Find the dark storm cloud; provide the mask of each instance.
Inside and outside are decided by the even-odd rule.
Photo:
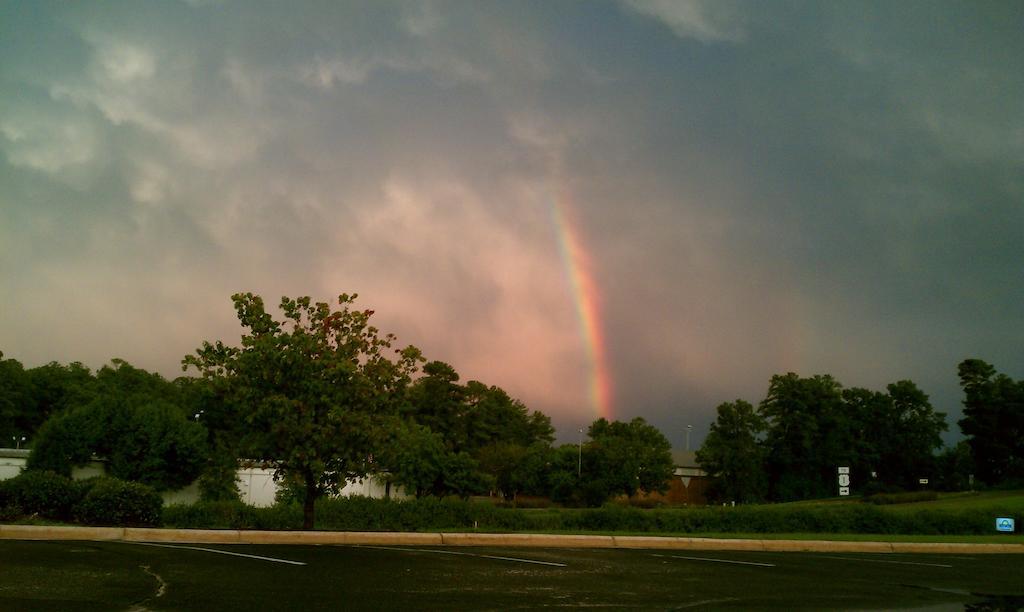
[[[758,402],[774,372],[831,373],[846,385],[876,387],[910,377],[931,394],[939,410],[958,412],[955,363],[976,355],[1021,376],[1024,237],[1024,44],[1019,34],[1023,10],[1009,4],[853,3],[838,5],[631,0],[620,3],[336,3],[293,5],[217,2],[104,5],[6,5],[0,18],[0,271],[4,284],[0,350],[27,363],[81,359],[94,366],[115,355],[174,376],[179,358],[205,339],[237,337],[227,296],[237,290],[327,297],[358,291],[384,327],[472,377],[505,387],[568,431],[591,419],[584,348],[550,210],[555,195],[570,198],[601,297],[618,418],[644,415],[680,442],[687,422],[705,428],[717,403],[741,397]]]

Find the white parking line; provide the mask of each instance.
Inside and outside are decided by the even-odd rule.
[[[232,556],[242,557],[273,562],[304,566],[306,562],[301,562],[289,560],[227,551],[216,549],[200,547],[141,542],[126,542],[132,544],[147,546],[192,550],[208,552]]]
[[[952,568],[952,565],[944,564],[913,562],[900,561],[892,560],[872,559],[852,557],[830,556],[821,556],[821,558],[825,558],[841,560],[881,563],[910,565],[934,567]]]
[[[658,557],[678,559],[689,560],[714,562],[721,563],[747,565],[765,567],[775,567],[775,564],[755,562],[751,562],[731,560],[711,558],[670,555],[651,554],[653,556]]]
[[[567,567],[565,563],[550,562],[537,560],[478,554],[454,551],[427,549],[374,546],[367,545],[358,547],[372,549],[411,552],[442,554],[464,556],[516,562],[542,565],[558,567]]]

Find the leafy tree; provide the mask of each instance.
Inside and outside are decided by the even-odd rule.
[[[594,422],[587,431],[590,441],[583,450],[583,476],[580,481],[581,495],[588,505],[598,505],[606,499],[616,495],[625,495],[631,497],[639,491],[650,492],[663,492],[667,490],[674,468],[671,455],[671,445],[661,432],[638,416],[628,423],[617,421],[610,422],[603,418]]]
[[[1003,374],[998,374],[993,366],[979,359],[968,359],[959,364],[958,371],[964,394],[964,416],[959,422],[961,430],[967,438],[979,480],[989,485],[1024,481],[1024,381],[1016,381]]]
[[[378,457],[381,466],[385,468],[388,482],[402,486],[408,491],[419,497],[435,492],[443,482],[449,452],[446,447],[443,438],[428,427],[414,424],[399,423],[391,434],[389,443],[384,446]]]
[[[546,494],[545,476],[552,458],[553,451],[548,444],[540,442],[527,446],[509,442],[498,442],[478,450],[478,456],[481,470],[492,479],[499,493],[508,501],[514,501],[519,493],[533,493]]]
[[[95,381],[88,369],[76,362],[66,366],[53,362],[43,366],[26,370],[21,363],[13,359],[3,360],[0,351],[0,446],[13,441],[20,443],[22,437],[27,438],[21,446],[32,446],[35,433],[49,417],[63,410],[86,402],[92,397]]]
[[[892,450],[898,448],[900,443],[892,417],[894,413],[891,399],[886,393],[860,388],[842,389],[843,408],[850,426],[850,437],[847,442],[853,452],[849,463],[853,479],[853,488],[858,490],[872,482],[889,484],[894,487],[903,486],[894,481],[897,471],[889,469],[893,464]]]
[[[104,381],[96,386],[94,399],[85,404],[68,408],[50,418],[39,430],[28,464],[29,469],[49,469],[68,476],[72,467],[85,465],[94,454],[107,460],[106,472],[115,477],[144,483],[162,491],[180,488],[195,480],[206,457],[206,432],[202,426],[187,419],[182,407],[163,398],[172,395],[173,385],[158,375],[135,368],[120,360],[114,360],[114,367],[104,367],[101,371]]]
[[[966,440],[962,440],[955,445],[944,449],[936,458],[936,484],[939,489],[945,491],[965,491],[971,486],[970,477],[975,470],[971,455],[971,449]]]
[[[433,445],[415,445],[426,453],[424,470],[443,464],[449,472],[446,477],[463,485],[444,485],[440,474],[435,484],[419,491],[446,494],[460,488],[476,492],[485,491],[488,480],[511,500],[525,486],[535,486],[540,475],[526,473],[527,465],[535,466],[533,445],[549,446],[554,432],[548,417],[539,412],[530,413],[521,402],[512,398],[502,389],[471,380],[464,386],[458,384],[459,376],[449,364],[433,360],[423,367],[424,375],[415,381],[410,388],[408,408],[413,421],[439,436],[448,454],[442,455],[425,451]],[[460,453],[465,453],[473,461],[455,460]],[[470,465],[479,467],[473,475],[466,471]],[[424,439],[421,433],[413,438],[421,443]]]
[[[183,361],[183,368],[194,367],[215,386],[215,393],[240,416],[239,447],[249,458],[273,464],[276,477],[301,480],[304,488],[304,528],[313,528],[315,499],[338,491],[348,478],[365,477],[371,469],[371,456],[381,447],[383,418],[397,413],[420,358],[420,351],[411,346],[396,352],[395,362],[387,355],[395,336],[382,334],[369,322],[374,311],[353,309],[355,295],[340,294],[338,311],[326,303],[314,303],[307,297],[281,299],[280,307],[285,319],[279,322],[266,310],[262,298],[249,292],[231,296],[240,323],[245,330],[240,347],[208,342]]]
[[[415,422],[442,436],[445,443],[451,450],[462,450],[466,448],[467,429],[465,422],[464,388],[458,384],[460,376],[449,364],[438,361],[432,361],[425,364],[422,369],[424,375],[415,381],[409,391],[409,407]]]
[[[476,461],[463,451],[456,452],[449,449],[440,435],[421,425],[399,422],[389,428],[388,443],[384,445],[376,459],[384,470],[384,477],[388,483],[400,485],[418,497],[429,495],[443,496],[452,495],[463,497],[486,490],[488,484]]]
[[[21,363],[13,359],[3,359],[3,353],[0,351],[0,446],[5,446],[14,442],[19,442],[21,437],[31,433],[23,424],[25,407],[31,400],[31,391],[30,382]]]
[[[911,381],[903,380],[887,385],[887,394],[856,388],[843,390],[842,395],[846,418],[851,428],[851,437],[845,442],[853,452],[850,463],[857,482],[865,484],[871,480],[879,484],[894,488],[913,488],[920,477],[933,474],[935,467],[934,450],[942,445],[940,434],[947,428],[944,414],[935,412],[926,394]]]
[[[761,403],[760,412],[769,425],[766,441],[770,496],[777,501],[823,497],[835,494],[835,466],[849,464],[853,451],[844,443],[850,439],[850,421],[844,418],[842,408],[841,385],[830,376],[820,375],[809,378],[800,378],[796,373],[772,376],[767,396]]]
[[[766,428],[765,421],[748,402],[737,400],[731,403],[723,403],[717,407],[717,416],[703,445],[697,452],[697,461],[715,479],[710,492],[713,498],[720,500],[732,500],[740,502],[755,502],[763,499],[767,482],[764,467],[764,450],[758,439]]]
[[[154,400],[124,407],[129,409],[123,419],[121,427],[108,429],[101,445],[108,460],[107,471],[114,478],[146,484],[159,491],[179,489],[193,482],[200,473],[206,459],[206,431],[202,426],[185,418],[179,406],[162,400]]]
[[[465,386],[467,446],[470,450],[479,449],[497,442],[508,442],[524,447],[528,447],[536,443],[550,443],[554,438],[554,431],[549,417],[538,411],[530,412],[523,403],[511,397],[501,388],[494,386],[488,386],[478,381],[471,381]]]
[[[909,488],[914,487],[920,477],[935,475],[935,450],[942,447],[941,433],[948,428],[944,413],[935,412],[927,395],[908,379],[886,385],[891,408],[887,418],[879,424],[893,432],[886,437],[889,443],[881,449],[881,462],[879,473],[882,479]]]
[[[581,485],[582,481],[580,463],[580,447],[575,444],[564,444],[552,449],[547,462],[543,485],[549,493],[552,500],[558,503],[569,505],[578,505],[585,504]],[[600,505],[608,496],[607,491],[602,491],[596,500],[594,505]],[[592,467],[588,464],[588,478]],[[588,462],[592,453],[587,453]]]
[[[27,469],[32,470],[51,471],[70,478],[72,467],[85,465],[90,461],[99,438],[102,434],[102,425],[92,410],[87,407],[81,407],[63,411],[53,416],[44,423],[37,432],[32,451],[27,460]]]

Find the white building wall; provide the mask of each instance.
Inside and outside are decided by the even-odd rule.
[[[0,457],[0,480],[3,480],[16,477],[21,472],[25,465],[25,458],[17,457]]]
[[[273,505],[277,491],[277,484],[273,479],[273,470],[264,468],[243,468],[238,470],[238,477],[237,484],[241,500],[245,503],[257,507],[267,507]]]
[[[236,480],[240,498],[244,503],[257,507],[273,506],[278,487],[273,478],[273,469],[251,467],[238,469]],[[386,485],[381,479],[370,477],[351,481],[342,489],[340,496],[365,496],[375,498],[384,498],[388,493]],[[27,461],[28,452],[23,450],[0,449],[0,480],[16,477],[23,470]],[[161,492],[165,504],[190,504],[199,500],[200,494],[197,482],[178,490]],[[81,480],[105,474],[104,461],[92,460],[87,466],[72,468],[72,479]],[[410,497],[402,487],[391,486],[390,496],[395,499],[404,499]]]

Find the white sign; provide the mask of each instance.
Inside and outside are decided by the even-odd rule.
[[[1003,517],[996,519],[996,527],[997,531],[1004,532],[1014,532],[1015,528],[1015,522],[1013,518]]]
[[[922,478],[920,479],[919,480],[919,484],[928,484],[929,482],[930,481],[926,478]]]
[[[838,466],[837,469],[838,474],[839,496],[850,496],[850,470],[849,466]]]

